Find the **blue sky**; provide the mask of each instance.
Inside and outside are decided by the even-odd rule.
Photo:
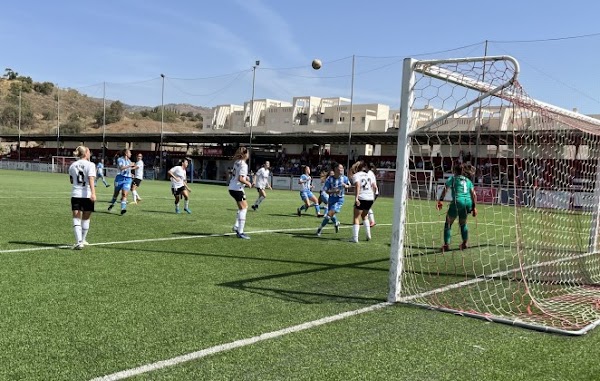
[[[385,103],[397,109],[399,103],[402,58],[410,56],[424,59],[483,55],[486,41],[489,55],[512,55],[521,63],[520,81],[532,97],[569,109],[576,107],[583,113],[600,114],[600,81],[596,78],[600,52],[600,27],[597,22],[600,3],[576,0],[545,5],[541,2],[504,0],[500,2],[431,0],[427,2],[388,0],[372,1],[342,0],[305,0],[301,2],[278,0],[160,1],[153,0],[57,1],[21,0],[4,3],[0,15],[0,42],[3,46],[0,64],[39,81],[48,81],[102,98],[104,82],[107,98],[121,100],[129,104],[160,105],[162,93],[161,73],[165,73],[164,102],[214,106],[218,104],[241,104],[251,98],[253,65],[256,59],[262,61],[256,72],[255,97],[291,101],[293,96],[307,95],[351,97],[352,56],[355,56],[354,97],[356,103]],[[309,68],[312,58],[320,58],[325,65],[318,72]]]

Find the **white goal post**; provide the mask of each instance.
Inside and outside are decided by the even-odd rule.
[[[75,157],[63,156],[52,156],[51,161],[51,172],[56,173],[67,173],[71,164],[79,159]]]
[[[388,300],[550,332],[580,336],[600,324],[600,120],[538,101],[528,96],[518,81],[519,63],[511,56],[489,56],[423,61],[408,58],[404,61],[394,196],[394,217],[392,234]],[[415,175],[434,179],[439,172],[461,176],[466,192],[471,181],[481,196],[482,179],[486,178],[488,202],[475,202],[478,214],[474,218],[468,205],[455,203],[452,195],[441,201],[442,210],[438,210],[438,196],[430,181],[415,181]],[[408,165],[418,162],[435,163],[432,176],[417,173]],[[435,191],[420,198],[420,184]]]

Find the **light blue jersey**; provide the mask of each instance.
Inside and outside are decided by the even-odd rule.
[[[97,172],[97,176],[99,177],[103,177],[104,173],[104,167],[103,163],[99,162],[96,166]]]
[[[118,172],[118,176],[128,177],[132,177],[131,168],[131,160],[124,156],[118,158],[117,163]],[[126,167],[123,169],[121,168]]]
[[[130,191],[133,179],[131,171],[131,161],[126,157],[124,156],[117,159],[117,164],[118,174],[116,175],[114,184],[115,192],[122,190]]]
[[[344,175],[337,178],[333,176],[328,177],[325,182],[323,186],[323,190],[329,193],[328,205],[327,207],[328,211],[332,210],[336,213],[339,213],[344,202],[345,189],[346,189],[344,185],[350,185],[348,177]]]

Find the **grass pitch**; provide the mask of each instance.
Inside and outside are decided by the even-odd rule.
[[[337,235],[330,225],[319,239],[314,233],[320,222],[312,212],[297,218],[296,209],[301,203],[297,192],[271,191],[257,212],[248,210],[246,229],[252,240],[239,240],[230,232],[237,209],[225,187],[193,184],[190,204],[193,214],[175,214],[168,182],[144,181],[139,191],[144,201],[138,205],[130,204],[126,215],[106,211],[113,189],[98,186],[98,200],[87,240],[92,244],[80,252],[64,248],[74,243],[70,210],[70,186],[67,175],[8,171],[0,171],[0,206],[2,221],[0,240],[0,380],[89,380],[332,316],[382,303],[386,297],[392,213],[392,199],[378,199],[375,208],[378,225],[372,230],[373,240],[355,245],[345,241],[350,237],[351,201],[346,204],[340,216],[343,226]],[[600,338],[597,330],[579,338],[558,336],[396,305],[174,365],[131,377],[136,380],[510,380],[597,380],[600,376],[597,354]],[[250,203],[256,199],[256,190],[246,190]]]

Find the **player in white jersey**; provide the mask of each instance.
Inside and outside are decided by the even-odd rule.
[[[76,244],[73,248],[80,251],[87,243],[86,238],[89,230],[91,215],[94,210],[94,205],[96,198],[94,183],[96,176],[96,168],[94,164],[89,161],[90,157],[90,149],[84,146],[80,146],[74,151],[73,155],[79,159],[69,167],[70,181],[72,185],[71,200],[71,204],[73,223],[73,228],[76,240]]]
[[[104,159],[100,159],[96,165],[96,175],[97,175],[96,179],[100,179],[106,187],[110,187],[110,186],[106,181],[106,180],[104,176]],[[97,186],[97,182],[96,180],[94,186]]]
[[[228,189],[230,194],[236,202],[238,209],[236,221],[232,229],[236,234],[238,238],[245,239],[250,239],[250,237],[244,234],[244,230],[248,205],[246,200],[246,196],[244,190],[244,186],[252,187],[253,184],[248,180],[248,166],[246,162],[249,157],[249,150],[245,147],[239,147],[234,155],[234,164],[232,172],[232,176],[230,180]]]
[[[358,239],[361,221],[365,228],[367,241],[371,240],[370,223],[367,218],[368,212],[371,208],[375,199],[375,194],[377,190],[377,185],[368,174],[369,168],[367,164],[363,161],[358,161],[350,168],[350,173],[355,190],[354,215],[352,237],[349,242],[358,243]]]
[[[132,186],[131,188],[134,200],[133,201],[136,205],[138,201],[142,201],[142,199],[138,194],[137,190],[140,186],[143,179],[144,169],[143,155],[139,152],[137,155],[137,160],[135,164],[136,167],[134,171]]]
[[[126,208],[127,202],[127,196],[132,184],[132,177],[131,170],[136,168],[136,165],[132,163],[130,159],[131,155],[131,151],[128,149],[122,149],[121,156],[117,160],[117,176],[115,176],[113,197],[108,208],[109,212],[113,208],[119,194],[121,192],[121,199],[120,203],[121,207],[121,215],[123,215],[127,212]]]
[[[189,208],[189,193],[191,190],[187,184],[187,169],[190,159],[184,158],[178,166],[175,166],[168,171],[168,176],[171,182],[171,189],[172,193],[175,198],[175,211],[178,215],[180,212],[179,203],[182,195],[184,199],[184,211],[189,214],[191,214],[191,210]]]
[[[369,169],[368,174],[371,179],[372,183],[373,184],[377,184],[377,180],[375,174],[376,168],[375,164],[371,163],[369,165]],[[368,212],[368,217],[370,225],[370,227],[372,227],[376,225],[373,208],[370,208]],[[380,188],[376,187],[375,194],[375,200],[376,200],[379,194],[379,189]]]
[[[266,160],[262,167],[257,171],[255,175],[253,184],[256,188],[259,195],[257,199],[253,205],[252,204],[252,209],[256,211],[261,203],[266,197],[265,187],[272,190],[270,182],[270,162]]]

